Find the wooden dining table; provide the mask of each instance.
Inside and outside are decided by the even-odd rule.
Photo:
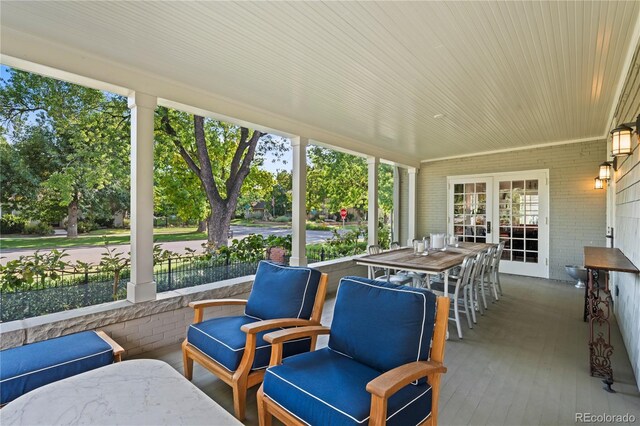
[[[465,242],[463,243],[458,243],[457,246],[448,246],[444,249],[439,249],[429,250],[423,254],[415,254],[413,248],[404,248],[386,251],[378,254],[365,255],[356,259],[356,263],[362,265],[422,273],[433,275],[444,274],[444,295],[449,296],[448,283],[449,273],[451,269],[462,264],[465,257],[471,255],[476,255],[480,252],[489,249],[494,244]]]

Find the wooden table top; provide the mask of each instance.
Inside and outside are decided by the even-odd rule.
[[[447,247],[446,251],[436,250],[429,250],[428,255],[415,255],[412,248],[408,248],[386,251],[382,253],[363,256],[355,260],[359,263],[375,266],[382,266],[397,269],[405,269],[439,273],[461,264],[464,258],[469,255],[474,255],[493,246],[493,244],[477,243],[460,243],[459,247]]]
[[[636,274],[640,272],[636,266],[617,248],[609,248],[585,246],[584,249],[585,268],[613,271],[636,273]]]

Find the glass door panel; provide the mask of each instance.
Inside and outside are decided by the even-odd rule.
[[[465,241],[474,242],[505,243],[500,268],[502,272],[531,276],[548,277],[548,197],[547,170],[534,171],[512,172],[478,176],[459,176],[449,177],[448,232]]]
[[[460,179],[452,178],[449,182],[450,189],[449,194],[449,218],[448,233],[454,235],[460,240],[471,242],[479,242],[483,243],[491,241],[491,216],[492,208],[488,200],[491,200],[492,186],[492,182],[491,178],[468,179]]]
[[[496,181],[495,188],[497,192],[497,219],[500,225],[498,238],[496,242],[504,242],[505,246],[501,260],[501,271],[510,273],[533,276],[548,277],[548,227],[547,223],[548,193],[546,172],[520,172],[493,175]]]

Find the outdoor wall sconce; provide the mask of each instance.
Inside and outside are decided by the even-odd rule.
[[[619,156],[626,156],[631,155],[632,151],[633,151],[631,143],[634,126],[636,129],[636,133],[640,132],[640,115],[637,116],[636,122],[622,123],[610,132],[612,136],[612,141],[611,154],[614,158],[613,165],[614,170],[618,170],[617,160]]]
[[[599,177],[595,177],[594,181],[594,189],[604,189],[604,180],[600,179]]]
[[[610,162],[603,162],[599,167],[599,176],[598,176],[600,180],[610,180],[611,178],[612,172],[611,174],[612,163]]]

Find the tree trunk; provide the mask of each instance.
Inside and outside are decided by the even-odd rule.
[[[67,234],[67,238],[74,238],[78,236],[78,217],[79,213],[78,204],[78,199],[75,195],[71,202],[68,206]]]
[[[203,220],[198,222],[198,227],[196,232],[205,232],[207,229],[207,225],[208,219]]]
[[[227,246],[228,242],[230,225],[233,213],[236,208],[229,208],[227,201],[220,202],[214,201],[210,201],[212,214],[207,218],[208,228],[208,242],[215,247]]]

